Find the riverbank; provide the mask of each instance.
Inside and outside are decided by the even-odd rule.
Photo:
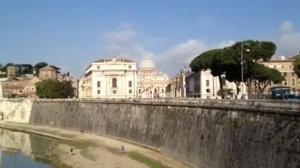
[[[55,167],[59,167],[62,165],[66,165],[75,168],[86,168],[84,167],[95,168],[103,167],[112,168],[128,168],[126,167],[135,168],[160,167],[188,168],[189,166],[177,160],[167,156],[155,149],[151,149],[146,146],[139,146],[128,141],[124,142],[116,139],[94,135],[84,131],[76,130],[67,130],[53,127],[43,126],[36,126],[27,124],[7,123],[0,123],[1,128],[41,135],[59,140],[57,144],[49,150],[46,157],[51,159],[55,165]]]

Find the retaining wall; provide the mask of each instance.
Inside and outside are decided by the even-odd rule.
[[[216,100],[189,100],[149,101],[132,101],[128,100],[124,101],[103,100],[97,101],[46,101],[34,101],[31,111],[30,123],[32,124],[53,126],[70,129],[82,129],[95,134],[113,136],[138,142],[158,148],[163,152],[188,162],[199,168],[254,168],[258,167],[265,168],[298,168],[300,164],[300,130],[299,103],[284,102],[254,101]]]

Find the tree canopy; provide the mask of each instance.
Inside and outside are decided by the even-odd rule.
[[[293,67],[295,73],[296,73],[299,78],[300,76],[300,55],[298,56],[296,56],[294,62],[293,61],[293,65],[294,69]]]
[[[244,82],[251,88],[251,84],[254,82],[256,70],[255,69],[259,61],[267,61],[271,59],[276,50],[276,46],[273,42],[265,41],[259,41],[247,40],[245,41],[241,41],[234,44],[232,46],[221,49],[213,49],[200,54],[192,60],[190,64],[190,68],[195,72],[210,69],[213,76],[219,76],[219,80],[223,74],[228,81],[237,83]],[[267,70],[263,72],[270,74],[272,72],[276,73],[277,72]],[[242,82],[241,74],[242,64],[243,66],[243,80]],[[220,81],[221,91],[223,88],[221,80]],[[276,80],[272,78],[271,80]],[[223,91],[220,92],[223,93]]]
[[[74,95],[74,89],[72,86],[71,81],[62,81],[54,80],[48,79],[50,80],[45,80],[37,83],[36,86],[37,90],[36,92],[38,97],[41,98],[66,98],[73,97]]]
[[[265,65],[260,64],[256,64],[254,70],[255,68],[254,77],[254,84],[256,88],[258,88],[259,93],[262,93],[266,87],[268,85],[272,82],[276,84],[277,84],[281,83],[284,79],[284,78],[281,74],[277,69],[270,68],[265,66]]]

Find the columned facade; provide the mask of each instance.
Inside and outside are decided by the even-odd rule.
[[[81,79],[80,84],[80,88],[79,97],[82,98],[136,98],[136,86],[137,80],[136,69],[137,71],[136,63],[130,60],[121,58],[114,58],[110,59],[101,59],[92,63],[85,71],[85,76]]]

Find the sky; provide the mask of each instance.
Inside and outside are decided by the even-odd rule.
[[[277,46],[276,56],[282,55],[289,56],[294,55],[300,51],[300,0],[294,0],[0,0],[0,64],[4,65],[8,63],[20,64],[27,63],[34,65],[39,62],[43,62],[60,67],[62,72],[69,71],[72,76],[79,77],[83,75],[86,67],[91,63],[99,59],[116,57],[127,58],[139,63],[143,58],[148,57],[154,60],[159,70],[172,76],[176,75],[182,66],[187,67],[193,58],[210,49],[226,47],[231,45],[238,41],[251,39],[273,41]]]

